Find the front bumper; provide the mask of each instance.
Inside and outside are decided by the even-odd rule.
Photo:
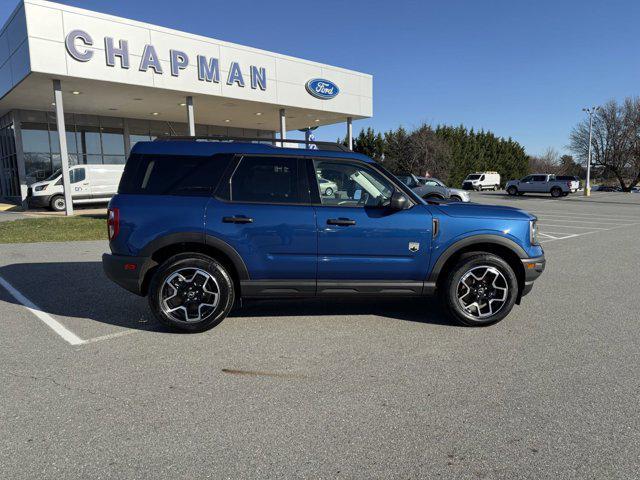
[[[42,196],[42,195],[37,196],[29,195],[27,198],[28,206],[31,208],[45,208],[50,206],[52,195],[46,195]]]
[[[525,275],[523,288],[521,296],[525,296],[532,290],[534,281],[542,274],[545,268],[546,262],[544,255],[538,257],[525,259],[521,259],[524,269]]]
[[[155,267],[158,264],[149,257],[139,257],[115,255],[104,253],[102,259],[103,269],[107,277],[115,283],[127,290],[135,294],[142,296],[146,294],[144,281],[151,268]]]

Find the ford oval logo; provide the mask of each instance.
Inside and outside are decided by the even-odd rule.
[[[340,90],[337,85],[330,81],[329,80],[316,78],[316,79],[309,80],[306,84],[306,90],[313,96],[320,99],[325,100],[331,99],[337,96]]]

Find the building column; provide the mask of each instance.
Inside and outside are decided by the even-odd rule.
[[[285,109],[280,109],[279,113],[280,117],[280,139],[282,140],[286,139],[286,113]],[[281,143],[281,147],[284,147],[284,142],[279,142]]]
[[[125,155],[128,159],[131,149],[131,144],[130,133],[129,122],[127,118],[123,118],[123,132],[125,151]]]
[[[352,151],[353,149],[353,138],[352,121],[352,117],[347,117],[347,145],[349,150]]]
[[[196,136],[195,127],[195,119],[194,114],[193,97],[188,95],[186,98],[186,105],[188,121],[189,132],[189,136],[194,137]]]
[[[71,189],[70,185],[69,164],[66,131],[61,84],[60,80],[53,80],[54,96],[56,115],[57,129],[59,138],[61,161],[63,186],[67,216],[73,215],[73,209]]]
[[[21,122],[18,111],[13,111],[12,114],[14,128],[15,140],[16,159],[18,170],[18,176],[20,185],[21,203],[23,210],[28,210],[28,205],[27,197],[28,191],[28,187],[26,175],[26,167],[23,148],[22,133]]]

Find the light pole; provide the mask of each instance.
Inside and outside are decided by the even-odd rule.
[[[589,115],[589,138],[588,157],[587,172],[584,193],[585,196],[590,196],[591,191],[590,180],[591,159],[592,149],[592,132],[593,118],[593,114],[597,112],[600,108],[599,106],[595,106],[590,108],[581,109]]]

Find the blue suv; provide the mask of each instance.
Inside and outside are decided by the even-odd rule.
[[[424,201],[378,163],[335,144],[314,143],[315,149],[287,148],[248,140],[204,141],[177,139],[136,143],[127,162],[117,195],[112,198],[107,214],[111,254],[102,256],[107,277],[131,292],[148,297],[149,305],[158,320],[172,327],[189,331],[205,331],[222,321],[241,298],[430,296],[438,293],[451,316],[468,327],[486,325],[501,321],[530,289],[545,267],[544,253],[536,238],[536,218],[521,210],[500,206]]]

